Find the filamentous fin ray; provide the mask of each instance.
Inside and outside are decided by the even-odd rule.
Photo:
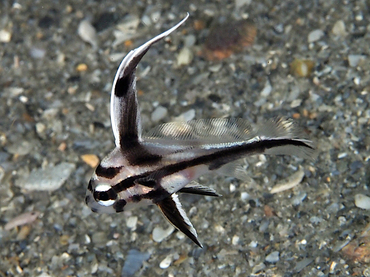
[[[236,142],[245,143],[259,141],[271,141],[273,146],[274,141],[284,140],[291,141],[291,144],[280,146],[278,145],[267,149],[262,154],[295,155],[299,157],[306,158],[312,156],[314,149],[311,141],[299,137],[303,134],[290,120],[280,117],[275,119],[267,121],[252,128],[247,120],[238,118],[223,118],[194,120],[187,122],[173,122],[160,125],[156,127],[147,133],[144,139],[149,142],[153,142],[157,141],[165,142],[169,145],[178,145],[187,146],[194,151],[198,149],[206,147],[210,149],[229,145]]]
[[[202,244],[199,242],[196,231],[191,223],[182,207],[182,206],[178,198],[177,194],[172,194],[171,197],[168,197],[158,203],[157,204],[166,218],[172,225],[191,239],[195,243],[202,248]]]
[[[194,181],[192,182],[179,190],[178,192],[185,193],[202,195],[206,196],[210,196],[219,197],[223,195],[219,194],[213,189],[207,186],[200,185],[200,184]]]
[[[238,118],[215,118],[213,119],[202,119],[185,122],[173,122],[162,124],[149,131],[146,135],[146,139],[167,139],[185,141],[198,141],[206,140],[208,144],[213,142],[216,143],[224,142],[245,140],[253,137],[251,125],[246,120]]]

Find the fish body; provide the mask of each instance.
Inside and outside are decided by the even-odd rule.
[[[187,193],[211,196],[220,196],[214,189],[191,182],[203,175],[209,173],[231,174],[230,169],[235,161],[250,155],[259,154],[282,154],[309,157],[314,149],[310,140],[302,139],[291,121],[281,118],[266,122],[262,127],[252,128],[246,120],[231,118],[193,120],[188,122],[175,122],[163,124],[155,128],[143,137],[137,97],[135,71],[139,62],[152,45],[167,36],[185,22],[189,14],[184,19],[172,28],[148,41],[141,46],[129,52],[120,64],[114,79],[111,95],[111,121],[116,147],[98,166],[88,185],[85,202],[94,212],[103,213],[116,213],[142,206],[153,204],[158,206],[167,220],[201,247],[196,231],[184,211],[178,198],[178,193]]]

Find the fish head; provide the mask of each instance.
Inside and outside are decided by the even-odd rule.
[[[128,188],[132,186],[133,182],[130,177],[135,174],[136,167],[131,167],[119,148],[115,148],[112,152],[103,159],[96,169],[89,182],[86,193],[85,202],[91,208],[93,212],[102,213],[115,213],[123,211],[129,199],[128,191],[125,190],[126,186]],[[123,190],[127,193],[122,193]]]

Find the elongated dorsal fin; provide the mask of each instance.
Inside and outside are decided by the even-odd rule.
[[[110,109],[112,127],[115,139],[116,146],[122,148],[126,147],[127,148],[138,143],[141,138],[141,125],[140,112],[138,107],[135,72],[138,64],[142,58],[152,45],[170,34],[185,22],[189,16],[188,13],[185,18],[176,25],[168,30],[153,38],[139,47],[129,52],[122,61],[115,76],[111,93],[111,104]]]

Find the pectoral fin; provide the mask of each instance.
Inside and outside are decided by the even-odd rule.
[[[158,203],[157,204],[166,218],[172,225],[182,232],[201,248],[203,247],[199,241],[197,237],[197,233],[182,207],[182,206],[178,198],[177,194],[172,194],[171,197],[166,198]]]

